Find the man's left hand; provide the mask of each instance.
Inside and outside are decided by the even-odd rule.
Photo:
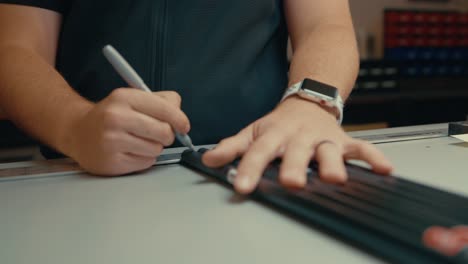
[[[382,153],[370,143],[349,137],[337,123],[334,116],[316,104],[296,97],[291,97],[284,101],[273,111],[245,128],[236,135],[222,140],[215,149],[208,151],[203,157],[203,163],[210,167],[217,167],[225,165],[242,156],[234,182],[234,187],[239,193],[248,194],[255,189],[265,169],[271,161],[279,157],[283,158],[280,169],[279,180],[284,186],[296,188],[304,187],[307,182],[306,170],[311,160],[315,159],[319,164],[319,175],[323,180],[334,183],[344,183],[347,177],[344,161],[352,159],[366,161],[379,174],[389,174],[392,170],[392,165]]]

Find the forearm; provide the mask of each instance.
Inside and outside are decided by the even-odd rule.
[[[8,117],[20,127],[36,138],[60,151],[63,149],[65,134],[71,123],[82,115],[89,109],[92,104],[81,97],[72,89],[55,69],[39,55],[31,50],[23,47],[9,45],[11,46],[0,46],[0,104]]]
[[[6,117],[6,115],[2,109],[0,107],[0,120],[3,119],[7,118]]]
[[[358,73],[359,65],[359,59],[355,37],[352,29],[339,25],[326,24],[324,25],[318,25],[308,34],[297,40],[294,46],[294,50],[290,68],[289,85],[299,82],[305,78],[309,78],[337,87],[343,99],[347,98],[353,87]]]

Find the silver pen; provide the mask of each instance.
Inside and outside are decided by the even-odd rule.
[[[131,87],[136,88],[148,92],[152,92],[137,73],[118,51],[110,45],[106,45],[103,49],[103,54],[114,68],[119,74]],[[180,142],[180,143],[191,150],[196,151],[191,139],[187,134],[182,134],[176,131],[175,132],[176,137]]]

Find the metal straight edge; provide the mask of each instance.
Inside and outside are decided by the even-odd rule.
[[[46,160],[10,163],[0,164],[0,183],[5,182],[30,180],[35,179],[55,177],[65,177],[85,173],[79,166],[79,165],[70,159],[61,159],[57,160]],[[166,149],[157,159],[154,166],[158,166],[176,164],[180,162],[182,152],[188,148],[183,147],[179,148]],[[208,145],[206,146],[201,146],[195,148],[197,149],[202,148],[211,148],[215,145]]]
[[[377,144],[408,141],[415,140],[419,140],[435,138],[448,137],[448,126],[447,122],[442,124],[423,125],[417,126],[403,127],[380,129],[364,131],[353,132],[347,133],[353,138],[365,140],[371,143]]]

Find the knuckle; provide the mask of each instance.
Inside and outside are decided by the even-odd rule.
[[[271,137],[279,137],[277,136],[285,137],[289,137],[292,133],[296,132],[290,127],[278,124],[273,124],[268,126],[262,127],[267,129],[263,130],[267,132],[263,134]]]
[[[373,150],[374,146],[370,143],[365,141],[359,140],[356,145],[357,145],[357,149],[359,153],[363,154],[368,153],[368,152]]]
[[[181,105],[180,104],[182,100],[182,99],[179,93],[178,93],[174,91],[169,91],[169,95],[172,99],[177,105]]]
[[[225,146],[229,145],[229,141],[231,141],[227,138],[222,140],[218,143],[218,146]]]
[[[154,94],[158,95],[159,98],[163,98],[161,99],[166,102],[171,106],[173,106],[175,105],[178,107],[180,107],[181,103],[181,96],[175,91],[160,91],[162,92],[157,92]]]
[[[118,137],[115,133],[107,132],[102,135],[101,147],[107,151],[105,152],[112,154],[112,153],[116,153],[118,149],[118,143],[117,145]]]
[[[360,147],[368,147],[373,145],[369,142],[364,140],[359,139],[355,139],[351,142],[354,144],[355,144]]]
[[[331,145],[335,146],[336,149],[338,153],[343,154],[345,151],[345,147],[343,143],[339,142],[333,142],[335,143]]]
[[[302,136],[295,138],[291,139],[290,144],[293,144],[293,146],[298,147],[312,147],[314,141],[313,140],[313,139],[307,136]]]
[[[165,145],[170,145],[174,142],[175,138],[174,131],[173,133],[171,126],[167,124],[164,124],[161,128],[161,135],[162,141],[163,141]]]
[[[178,117],[173,117],[175,118],[171,121],[168,121],[177,131],[184,132],[186,127],[188,124],[185,120],[184,118],[177,116]]]
[[[117,128],[121,126],[121,118],[120,113],[118,108],[114,107],[107,107],[103,112],[103,119],[102,121],[105,128]]]
[[[342,140],[338,138],[339,139],[332,137],[323,137],[315,141],[316,148],[325,148],[330,149],[337,152],[342,153],[344,152],[346,143]]]
[[[175,108],[169,105],[168,105],[163,108],[158,111],[160,111],[159,113],[162,118],[161,120],[165,122],[170,122],[171,124],[175,121],[173,120],[177,120],[177,119],[173,117],[176,116]]]
[[[114,90],[113,90],[109,96],[109,98],[113,101],[117,101],[117,102],[121,101],[125,101],[128,96],[128,89],[126,88],[118,88]]]
[[[159,156],[162,152],[164,148],[165,147],[161,144],[156,144],[154,150],[155,152],[155,156]]]

